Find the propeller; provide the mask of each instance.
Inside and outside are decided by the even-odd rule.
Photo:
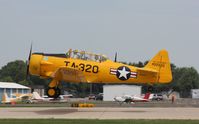
[[[28,79],[29,75],[29,66],[32,52],[32,42],[31,45],[29,55],[27,62],[27,66],[26,75],[26,81]]]
[[[115,54],[115,60],[113,61],[117,62],[117,51]]]

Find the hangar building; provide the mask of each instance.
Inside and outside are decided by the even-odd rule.
[[[2,101],[2,97],[4,93],[7,93],[8,97],[11,97],[11,94],[17,93],[26,94],[31,93],[31,88],[15,83],[11,82],[0,82],[0,103]]]
[[[191,94],[193,99],[199,99],[199,89],[191,89]]]
[[[129,95],[141,95],[141,86],[131,85],[104,85],[103,88],[103,96],[104,94],[103,100],[106,101],[114,101],[114,97],[118,96]]]

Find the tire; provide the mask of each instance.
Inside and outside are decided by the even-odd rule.
[[[61,90],[57,87],[58,88],[55,87],[51,88],[49,87],[46,91],[47,96],[51,98],[58,98],[60,96],[61,92]]]

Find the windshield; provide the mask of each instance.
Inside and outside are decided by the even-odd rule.
[[[71,49],[66,53],[66,57],[69,58],[73,58],[77,59],[88,60],[98,62],[102,62],[107,60],[108,59],[105,55],[95,54],[83,51],[73,50]]]

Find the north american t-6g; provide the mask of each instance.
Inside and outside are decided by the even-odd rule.
[[[60,94],[60,90],[59,86],[61,81],[67,82],[82,83],[104,83],[108,84],[123,83],[130,84],[137,83],[135,84],[144,83],[149,83],[151,84],[158,83],[162,84],[171,82],[172,78],[172,75],[168,53],[166,50],[162,50],[157,53],[148,63],[145,67],[141,68],[136,67],[117,62],[109,59],[104,55],[99,54],[95,54],[83,51],[74,50],[70,49],[67,53],[61,54],[34,53],[32,53],[32,47],[31,47],[28,64],[27,71],[28,74],[39,76],[42,78],[52,78],[51,82],[48,84],[47,93],[48,97],[57,98]]]

